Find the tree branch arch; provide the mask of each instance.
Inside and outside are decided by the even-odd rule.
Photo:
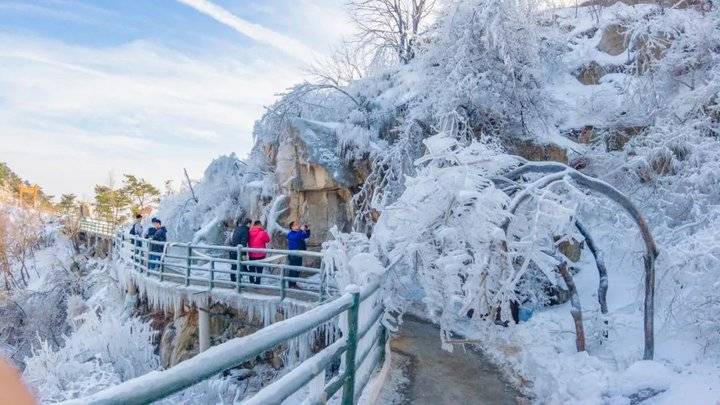
[[[536,173],[545,175],[515,195],[508,209],[510,214],[514,214],[522,203],[532,196],[532,191],[543,189],[567,177],[579,185],[599,193],[620,205],[633,220],[639,229],[645,246],[644,263],[645,282],[644,313],[644,359],[651,360],[654,356],[654,302],[655,280],[655,260],[659,254],[647,222],[635,205],[621,192],[609,184],[581,173],[570,167],[561,163],[551,162],[529,162],[519,157],[517,158],[524,164],[510,172],[502,179],[497,179],[496,182],[507,182],[514,184],[525,174]],[[598,261],[597,249],[590,238],[589,248],[599,264],[598,269],[601,278],[599,291],[606,292],[607,287],[607,274],[602,260]],[[590,233],[581,225],[577,229],[586,237]],[[601,305],[601,310],[608,311],[603,294]],[[507,219],[502,227],[506,233],[511,219]],[[605,273],[605,285],[603,290],[603,273]]]

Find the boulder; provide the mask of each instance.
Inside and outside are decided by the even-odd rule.
[[[601,65],[595,61],[592,61],[581,66],[574,71],[573,74],[582,84],[589,85],[595,85],[599,84],[601,78],[610,73],[621,73],[625,71],[624,66],[614,65]]]
[[[330,238],[329,231],[334,225],[344,232],[351,231],[353,216],[353,206],[352,202],[353,190],[362,185],[370,170],[367,160],[356,161],[340,156],[338,128],[332,125],[298,119],[293,120],[280,140],[276,149],[270,149],[266,152],[275,154],[269,158],[275,163],[275,179],[280,188],[280,193],[289,197],[288,209],[280,221],[282,226],[287,226],[292,220],[308,224],[313,232],[308,244],[309,248],[319,248],[322,242]],[[275,246],[284,246],[284,238],[279,237]]]
[[[577,69],[573,74],[582,84],[587,85],[594,85],[599,84],[599,79],[607,73],[605,69],[599,64],[595,61],[591,61]]]
[[[624,146],[628,143],[630,139],[639,135],[644,131],[644,127],[616,127],[612,128],[605,128],[603,131],[603,137],[607,152],[623,150]]]
[[[531,140],[512,140],[505,144],[509,151],[531,161],[555,161],[563,163],[567,163],[568,161],[567,150],[555,144],[550,143],[546,144],[542,144],[534,142]]]
[[[626,28],[618,24],[609,24],[604,30],[597,48],[599,50],[613,56],[619,55],[626,51],[628,47],[628,41]]]
[[[574,263],[578,262],[580,260],[583,247],[585,243],[575,240],[573,237],[568,240],[563,240],[557,244],[557,248],[559,252],[569,260]],[[556,243],[561,237],[555,237]]]

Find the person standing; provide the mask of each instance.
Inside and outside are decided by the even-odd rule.
[[[132,226],[129,233],[130,235],[136,237],[132,244],[137,247],[133,249],[133,259],[136,263],[140,261],[140,250],[142,243],[141,239],[143,235],[143,228],[141,223],[142,219],[142,215],[138,213],[135,217],[135,221]]]
[[[266,249],[271,239],[269,235],[262,226],[261,221],[256,220],[253,225],[249,230],[248,248]],[[250,252],[248,255],[250,260],[261,260],[267,257],[265,252]],[[263,266],[250,266],[248,271],[256,273],[262,274],[263,270]],[[256,277],[250,276],[250,282],[256,284],[261,284],[261,277]]]
[[[290,223],[290,230],[287,235],[288,246],[288,250],[307,250],[306,241],[310,236],[310,231],[307,225],[305,225],[301,228],[297,222],[294,221]],[[296,256],[290,255],[288,258],[289,265],[294,266],[303,266],[303,260],[302,256]],[[296,270],[288,270],[288,276],[294,278],[298,278],[300,273]],[[299,288],[296,281],[291,281],[287,284],[289,288]]]
[[[245,218],[242,222],[238,220],[235,228],[232,234],[229,245],[235,247],[239,246],[244,247],[248,247],[249,237],[249,228],[252,223],[251,219]],[[230,274],[231,281],[235,282],[237,280],[236,276],[237,264],[231,264],[231,270],[234,272]],[[232,260],[237,260],[238,256],[238,251],[229,251],[229,258]],[[246,272],[247,270],[246,265],[240,265],[240,272]],[[242,281],[242,277],[240,277],[240,281]]]
[[[157,254],[163,252],[165,243],[167,240],[167,230],[162,224],[160,219],[154,217],[151,221],[153,226],[148,231],[145,236],[146,239],[149,239],[153,242],[163,242],[161,243],[151,243],[149,250],[152,252],[149,257],[149,260],[158,261],[161,259],[161,254]],[[154,269],[158,267],[158,263],[149,263],[148,268],[150,269]]]

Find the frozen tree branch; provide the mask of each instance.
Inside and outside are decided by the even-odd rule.
[[[582,315],[582,309],[576,286],[573,278],[568,269],[567,262],[563,261],[557,268],[563,279],[571,294],[571,314],[574,321],[576,332],[576,345],[578,353],[586,350],[585,337]]]
[[[618,204],[627,212],[637,225],[645,244],[646,252],[644,256],[645,272],[644,323],[644,336],[645,342],[644,359],[652,359],[654,355],[654,303],[655,275],[654,262],[658,252],[653,238],[646,221],[635,205],[623,194],[615,188],[605,182],[585,175],[561,163],[549,162],[526,162],[523,166],[513,170],[504,177],[508,179],[517,181],[523,174],[536,173],[549,174],[537,181],[530,187],[534,189],[543,188],[567,176],[578,184],[609,198]],[[526,189],[516,196],[510,206],[512,214],[522,202],[530,196],[530,191]]]

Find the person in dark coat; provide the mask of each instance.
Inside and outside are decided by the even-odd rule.
[[[164,242],[162,243],[151,243],[149,249],[151,252],[155,252],[154,254],[150,254],[149,259],[157,261],[161,259],[161,255],[156,253],[162,253],[164,249],[164,244],[167,240],[167,230],[162,224],[160,219],[153,217],[151,221],[153,226],[149,229],[145,236],[145,238],[153,242]],[[155,269],[159,265],[156,263],[149,263],[148,267],[151,269]]]
[[[135,236],[136,238],[132,244],[137,247],[133,251],[133,259],[136,263],[140,261],[140,249],[142,246],[142,240],[140,239],[143,235],[143,228],[141,223],[142,219],[142,215],[138,213],[135,217],[135,221],[132,226],[129,232],[130,236]]]
[[[237,225],[232,234],[229,245],[235,247],[240,246],[247,247],[249,239],[249,230],[252,220],[246,217],[242,222],[238,219]],[[229,260],[237,260],[238,256],[236,251],[229,251]],[[234,283],[236,280],[236,273],[230,273],[230,278]],[[245,265],[241,265],[240,271],[244,272],[248,271]],[[237,264],[231,264],[231,270],[236,271],[237,269]],[[242,277],[240,277],[240,281],[242,281]]]
[[[310,236],[310,231],[307,225],[304,225],[302,229],[297,222],[294,221],[290,223],[290,230],[287,235],[288,246],[288,250],[307,250],[306,241]],[[290,255],[288,258],[289,265],[294,266],[302,266],[303,264],[302,256],[296,256]],[[298,270],[288,270],[288,276],[296,278],[300,276]],[[298,288],[297,282],[291,281],[287,284],[291,288]]]

